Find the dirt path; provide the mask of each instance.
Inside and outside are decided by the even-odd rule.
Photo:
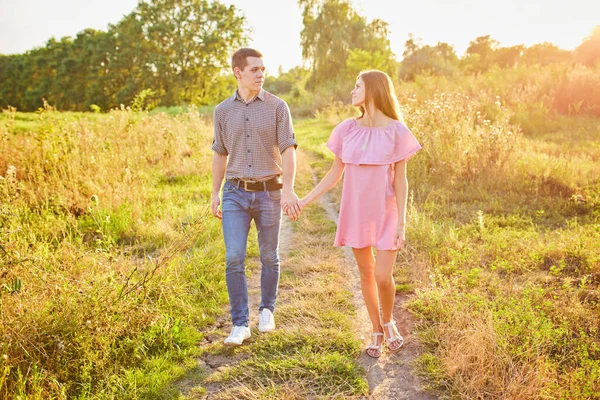
[[[250,325],[253,337],[248,340],[248,344],[235,348],[226,347],[222,344],[230,329],[229,312],[224,312],[215,323],[204,331],[204,339],[199,345],[201,353],[197,360],[197,368],[177,384],[178,392],[187,399],[211,399],[234,398],[253,399],[261,397],[259,393],[255,393],[252,384],[243,380],[224,380],[219,378],[220,374],[252,357],[252,345],[261,337],[256,329],[258,316],[257,311],[260,300],[260,261],[250,257],[247,261],[250,314]],[[390,399],[433,400],[435,397],[421,390],[421,381],[413,374],[412,364],[418,353],[418,346],[413,332],[413,324],[410,314],[404,306],[408,296],[397,296],[394,317],[398,323],[398,329],[405,339],[404,349],[398,354],[391,354],[384,349],[383,355],[377,360],[368,357],[363,350],[357,362],[365,370],[369,388],[369,395],[359,397],[363,399]],[[334,257],[340,264],[335,268],[336,274],[346,274],[339,280],[341,284],[348,283],[346,289],[354,295],[352,301],[357,313],[357,318],[353,321],[352,332],[366,345],[370,338],[370,324],[360,291],[359,274],[350,248],[344,248],[344,257]],[[307,268],[299,264],[292,254],[305,247],[307,233],[301,229],[295,230],[294,223],[284,216],[282,220],[280,243],[280,255],[282,271],[303,273],[297,269]],[[316,174],[309,164],[308,158],[300,152],[298,160],[302,182],[308,183],[311,179],[316,180]],[[297,295],[298,286],[280,284],[278,299],[280,309]],[[337,221],[336,205],[325,195],[320,201],[330,220]],[[302,320],[289,319],[277,328],[291,332],[297,331]],[[281,310],[284,314],[278,316],[276,311],[276,320],[285,318],[285,311]],[[289,398],[304,398],[297,393]],[[327,246],[333,254],[337,249]]]
[[[418,400],[436,400],[435,396],[422,390],[422,384],[419,378],[414,374],[412,365],[418,354],[418,343],[416,337],[413,333],[414,324],[410,313],[405,307],[406,302],[411,298],[406,295],[397,295],[393,315],[397,323],[398,330],[405,340],[403,348],[399,354],[392,354],[384,348],[382,356],[378,359],[374,359],[362,352],[358,361],[367,373],[367,378],[369,386],[371,399],[388,399],[401,400],[405,399]],[[354,328],[365,345],[369,342],[371,333],[370,328],[371,324],[364,303],[361,293],[359,272],[351,248],[345,246],[343,250],[348,273],[349,290],[354,294],[353,299],[357,312],[357,317]],[[329,218],[337,223],[338,215],[335,205],[326,194],[320,200],[321,204],[325,209]],[[318,179],[316,174],[313,170],[313,180],[317,183]]]

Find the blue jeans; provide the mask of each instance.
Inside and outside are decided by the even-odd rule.
[[[226,280],[228,291],[233,326],[248,326],[249,317],[247,284],[245,270],[245,264],[247,240],[251,222],[254,219],[258,234],[258,241],[262,266],[261,273],[261,302],[259,308],[259,312],[264,308],[274,311],[278,285],[280,266],[279,262],[278,245],[281,217],[281,190],[248,192],[241,188],[237,188],[235,183],[228,180],[224,184],[222,199],[222,224],[226,250]]]

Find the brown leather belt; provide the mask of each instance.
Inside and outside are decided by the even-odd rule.
[[[243,189],[246,191],[267,191],[278,190],[282,188],[282,184],[280,181],[278,176],[267,181],[262,182],[245,180],[237,179],[230,179],[235,184],[237,188]]]

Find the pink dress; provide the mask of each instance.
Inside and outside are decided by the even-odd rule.
[[[394,164],[399,161],[410,158],[422,147],[406,126],[396,120],[386,128],[365,127],[358,125],[355,119],[348,119],[335,127],[326,145],[345,165],[345,171],[339,217],[335,242],[335,246],[346,246],[357,248],[372,246],[380,250],[395,250],[394,240],[398,218],[397,202],[393,185],[394,179]]]

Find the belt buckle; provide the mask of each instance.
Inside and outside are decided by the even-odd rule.
[[[258,182],[252,181],[242,181],[244,184],[244,190],[247,191],[251,192],[255,192],[257,190],[249,189],[248,190],[247,184],[253,184]]]

